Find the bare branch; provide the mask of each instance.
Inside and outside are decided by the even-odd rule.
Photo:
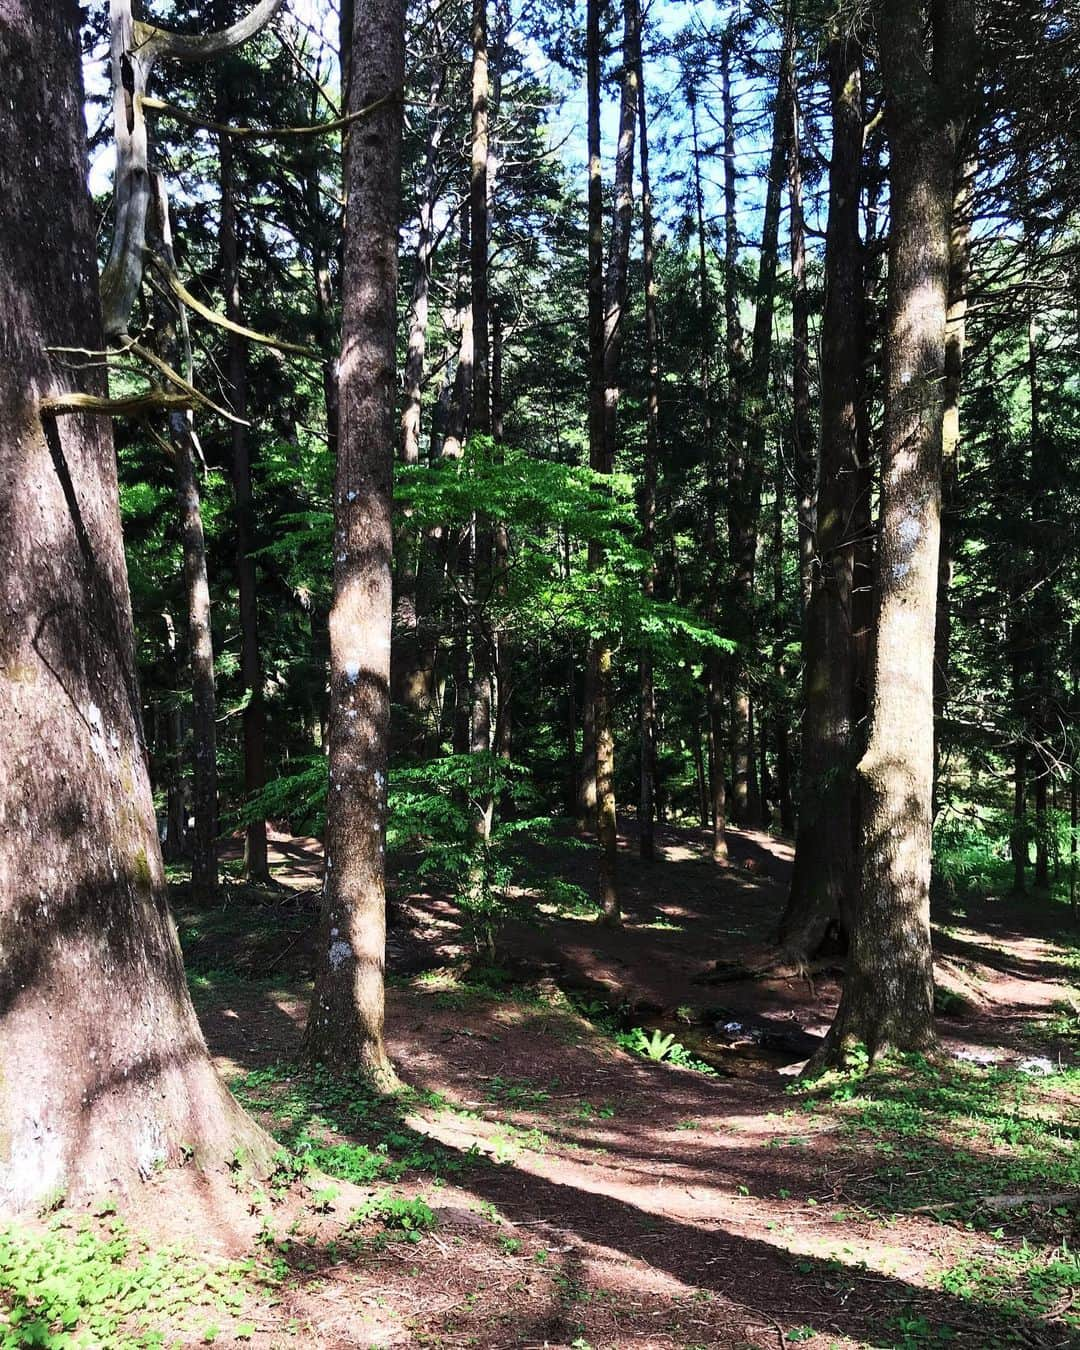
[[[162,390],[153,390],[145,393],[116,399],[75,392],[41,399],[40,408],[41,414],[55,416],[74,413],[88,413],[112,416],[130,416],[139,417],[151,412],[166,410],[171,412],[189,409],[194,401],[191,395],[182,393],[169,393]]]
[[[192,36],[180,34],[148,24],[140,25],[141,33],[156,56],[190,62],[211,60],[241,46],[268,24],[282,6],[284,0],[259,0],[249,13],[229,27],[203,36]]]
[[[268,140],[295,137],[317,136],[333,132],[367,116],[395,98],[397,94],[391,93],[384,96],[367,106],[348,115],[305,126],[262,128],[226,124],[208,120],[158,99],[150,97],[143,98],[142,105],[145,109],[160,112],[184,124],[241,139],[258,140]]]
[[[207,321],[244,337],[251,341],[312,360],[323,361],[322,355],[314,349],[271,337],[241,325],[216,312],[204,304],[188,291],[175,273],[158,257],[151,255],[153,263],[168,285],[173,294],[189,308]]]

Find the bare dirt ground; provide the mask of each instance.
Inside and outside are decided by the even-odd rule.
[[[254,1344],[314,1346],[643,1347],[926,1346],[1080,1346],[1067,1293],[1035,1316],[998,1316],[995,1303],[942,1273],[974,1266],[1031,1236],[1046,1244],[1076,1233],[1069,1203],[1008,1210],[1001,1224],[973,1222],[966,1207],[1013,1158],[1005,1140],[948,1131],[925,1155],[904,1149],[904,1118],[851,1117],[841,1101],[810,1109],[781,1070],[806,1058],[827,1026],[839,994],[839,971],[731,980],[731,965],[761,950],[782,902],[792,859],[789,846],[766,835],[732,831],[730,866],[715,868],[692,832],[668,831],[655,864],[640,864],[629,831],[619,841],[625,927],[610,933],[588,916],[553,913],[510,926],[501,955],[504,988],[477,987],[459,967],[466,948],[453,904],[436,893],[399,898],[388,1003],[388,1041],[403,1080],[419,1092],[402,1107],[390,1147],[404,1156],[433,1149],[456,1163],[437,1176],[403,1168],[394,1193],[425,1197],[439,1223],[416,1240],[343,1241],[346,1202],[381,1185],[352,1187],[328,1201],[261,1212],[259,1220],[284,1251],[290,1275],[271,1309],[261,1313]],[[1077,976],[1059,914],[1046,904],[983,900],[960,915],[943,906],[936,933],[946,1008],[940,1027],[946,1056],[1010,1069],[1037,1059],[1034,1071],[1075,1063],[1075,1038],[1051,1036],[1047,1018]],[[207,1038],[219,1066],[234,1082],[295,1057],[306,1013],[320,857],[317,841],[283,837],[274,842],[275,876],[290,889],[251,906],[266,922],[228,936],[180,907],[190,962],[209,973],[194,989]],[[626,1053],[613,1041],[611,1025],[669,1032],[717,1071],[714,1077]],[[1064,1119],[1065,1148],[1076,1148],[1076,1097],[1051,1074],[1038,1080],[1036,1109]],[[561,876],[590,885],[593,859],[580,850],[551,857]],[[269,1071],[262,1116],[273,1127],[272,1095],[289,1070]],[[326,1136],[378,1145],[378,1133],[333,1129]]]

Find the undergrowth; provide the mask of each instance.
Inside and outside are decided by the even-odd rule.
[[[0,1348],[44,1347],[50,1350],[107,1347],[111,1350],[142,1350],[174,1343],[179,1332],[190,1345],[214,1340],[222,1331],[217,1319],[226,1319],[228,1334],[237,1341],[249,1340],[256,1328],[238,1318],[253,1279],[261,1288],[271,1285],[271,1277],[251,1260],[214,1266],[197,1260],[177,1246],[152,1250],[130,1234],[121,1218],[111,1218],[96,1229],[88,1218],[77,1220],[61,1210],[43,1230],[13,1226],[0,1227]]]

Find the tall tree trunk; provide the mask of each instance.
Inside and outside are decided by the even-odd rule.
[[[438,192],[438,157],[447,122],[440,106],[446,77],[445,65],[435,60],[427,104],[427,137],[418,203],[418,227],[414,266],[413,290],[407,320],[408,337],[403,375],[404,393],[401,420],[401,461],[409,465],[419,463],[422,402],[422,387],[426,350],[430,281],[435,251],[434,219]]]
[[[719,531],[720,492],[720,468],[715,451],[713,428],[712,348],[713,342],[713,314],[707,264],[707,250],[696,95],[692,87],[687,94],[691,117],[693,178],[698,246],[697,265],[699,336],[699,380],[702,410],[702,456],[706,477],[706,516],[704,550],[708,578],[703,616],[711,627],[719,623],[721,579],[723,572]],[[706,657],[704,674],[709,764],[709,816],[712,831],[711,856],[718,864],[727,860],[725,757],[723,751],[726,721],[724,665],[721,653],[710,650]]]
[[[773,602],[774,620],[773,663],[777,702],[774,712],[776,724],[776,801],[781,832],[790,836],[794,827],[794,811],[790,788],[791,774],[788,707],[782,692],[787,688],[787,669],[784,653],[787,633],[784,576],[784,519],[786,492],[784,459],[779,447],[776,458],[773,548]],[[762,734],[763,772],[766,737]]]
[[[265,708],[259,640],[257,579],[254,555],[254,513],[247,419],[247,363],[246,340],[236,332],[227,333],[227,367],[230,407],[239,420],[231,425],[232,449],[231,470],[241,648],[240,672],[246,700],[242,715],[245,795],[250,799],[266,785]],[[232,138],[226,134],[218,135],[219,177],[221,195],[218,249],[226,317],[235,324],[242,323],[240,277]],[[270,882],[265,820],[259,819],[246,825],[245,874],[251,882]],[[232,112],[227,75],[218,79],[216,118],[222,125],[230,122]],[[230,16],[218,7],[216,22],[220,28],[227,24]]]
[[[1030,609],[1031,669],[1030,714],[1028,732],[1034,749],[1035,859],[1034,885],[1042,890],[1049,887],[1049,851],[1048,790],[1050,775],[1050,751],[1046,741],[1050,695],[1049,684],[1048,631],[1050,619],[1048,600],[1053,585],[1045,567],[1039,565],[1037,552],[1033,558],[1035,577],[1026,599]],[[1038,326],[1033,312],[1029,317],[1027,336],[1027,379],[1030,411],[1028,495],[1033,523],[1044,514],[1039,508],[1045,497],[1044,485],[1046,466],[1043,453],[1042,392],[1038,369]]]
[[[860,890],[842,999],[819,1061],[842,1060],[849,1044],[863,1041],[872,1059],[887,1046],[912,1052],[936,1045],[929,904],[933,762],[933,652],[939,552],[943,402],[951,214],[958,145],[971,88],[972,14],[969,0],[950,0],[930,8],[934,68],[927,69],[924,42],[927,16],[920,0],[882,0],[876,7],[890,151],[890,230],[886,342],[886,391],[879,561],[880,602],[868,746],[857,768],[861,799]]]
[[[961,426],[960,421],[960,403],[970,267],[970,233],[975,164],[966,159],[960,165],[954,190],[950,239],[949,293],[945,351],[945,377],[942,446],[942,518],[938,589],[938,608],[935,635],[935,728],[934,817],[939,808],[940,752],[942,725],[948,703],[949,661],[951,641],[951,588],[956,544],[954,515],[956,511]]]
[[[639,25],[633,36],[631,53],[638,80],[639,163],[642,200],[642,249],[647,377],[645,447],[639,510],[642,548],[648,559],[643,577],[643,592],[647,602],[655,596],[656,569],[654,559],[657,491],[660,454],[660,376],[652,196],[649,164],[648,119]],[[639,782],[639,851],[642,861],[653,862],[655,855],[656,788],[655,773],[657,742],[656,697],[652,648],[644,641],[639,656],[639,729],[640,749]]]
[[[384,851],[389,721],[389,670],[392,594],[392,481],[394,428],[397,243],[401,190],[402,88],[404,80],[405,0],[354,0],[352,46],[366,57],[352,66],[347,105],[350,113],[380,103],[347,138],[345,150],[346,228],[343,253],[343,326],[340,371],[340,421],[334,496],[334,596],[331,614],[331,710],[326,868],[313,999],[305,1037],[306,1056],[339,1069],[358,1068],[381,1087],[395,1079],[384,1045],[385,859]]]
[[[168,419],[173,463],[187,615],[188,657],[192,695],[192,751],[193,809],[191,893],[204,902],[215,899],[218,883],[218,814],[215,674],[207,554],[198,483],[198,461],[201,457],[190,411],[172,411]],[[186,311],[160,296],[154,306],[155,341],[171,368],[181,372],[190,385],[193,381],[193,365]],[[176,271],[167,193],[163,176],[153,173],[146,233],[152,248],[174,275]]]
[[[4,541],[0,585],[0,816],[19,837],[0,854],[0,1010],[0,1073],[8,1089],[0,1097],[0,1209],[7,1213],[136,1187],[162,1165],[180,1164],[189,1154],[208,1171],[244,1147],[256,1167],[269,1157],[270,1143],[239,1109],[214,1072],[188,996],[176,932],[170,916],[146,760],[110,422],[86,411],[54,417],[49,401],[105,394],[99,375],[51,367],[45,349],[58,345],[99,351],[103,344],[86,167],[78,8],[69,0],[44,6],[25,0],[7,0],[0,15],[0,60],[9,88],[0,108],[0,312],[8,317],[0,366],[0,533]]]
[[[604,320],[603,205],[601,170],[601,11],[607,0],[587,0],[586,20],[587,130],[588,177],[587,189],[588,239],[587,274],[588,362],[589,385],[588,424],[590,466],[596,470],[602,466],[604,443]],[[596,719],[597,644],[590,641],[586,655],[583,704],[583,738],[581,763],[578,778],[578,815],[582,828],[596,828],[597,806]],[[589,543],[589,569],[595,569],[601,561],[595,544]]]
[[[194,897],[204,900],[215,898],[218,882],[218,823],[216,728],[216,698],[207,558],[193,441],[186,414],[174,413],[170,419],[174,460],[174,480],[183,557],[183,570],[187,609],[188,652],[192,693],[192,721],[193,812],[191,889]]]
[[[463,205],[460,211],[459,239],[460,251],[457,304],[456,308],[459,333],[458,359],[447,417],[446,434],[443,440],[440,453],[442,457],[460,459],[463,453],[464,445],[471,418],[474,383],[473,375],[475,355],[473,308],[470,285],[471,243],[470,213]]]
[[[764,208],[750,360],[744,387],[745,438],[729,449],[729,543],[732,565],[734,634],[748,650],[752,643],[756,552],[768,422],[767,413],[779,249],[779,227],[789,139],[790,101],[794,40],[794,0],[787,0],[784,11],[780,64]],[[744,660],[736,659],[732,698],[733,718],[732,733],[734,764],[732,812],[737,824],[758,826],[761,822],[761,804],[757,792],[752,750],[750,694]]]
[[[488,259],[489,255],[489,109],[490,87],[486,0],[472,0],[472,72],[470,206],[471,238],[470,265],[473,348],[472,430],[480,437],[491,437],[490,323]],[[490,626],[480,608],[480,598],[490,590],[493,540],[489,523],[478,514],[474,519],[472,572],[467,589],[473,601],[468,623],[472,673],[470,725],[470,751],[475,755],[489,756],[491,749],[493,687],[495,657]],[[488,840],[493,822],[494,800],[490,784],[478,793],[479,810],[475,825],[478,838]],[[484,775],[490,780],[490,769],[484,768]]]
[[[633,214],[634,135],[638,112],[638,76],[634,56],[640,18],[637,0],[624,0],[623,64],[618,136],[613,185],[613,210],[604,293],[603,361],[602,366],[603,396],[602,448],[591,456],[594,469],[611,475],[615,464],[630,238]],[[621,923],[616,877],[617,853],[616,809],[614,791],[614,741],[611,714],[612,641],[606,634],[596,640],[594,710],[600,898],[605,922],[612,926]],[[595,565],[603,566],[602,557],[598,554]]]
[[[812,416],[809,324],[810,304],[806,278],[805,219],[802,195],[802,163],[799,106],[793,69],[789,90],[790,104],[788,158],[788,182],[790,217],[790,245],[792,300],[792,375],[794,456],[800,589],[800,609],[804,640],[812,586],[816,522],[817,459]]]
[[[802,754],[802,788],[792,883],[779,931],[781,946],[800,960],[814,955],[831,929],[850,929],[857,883],[855,868],[854,762],[855,662],[851,623],[855,542],[852,526],[860,486],[858,448],[863,296],[862,244],[858,233],[864,114],[862,85],[863,53],[857,34],[846,30],[833,37],[829,47],[832,135],[825,261],[825,304],[821,334],[821,422],[817,503],[816,559],[804,635]]]
[[[408,315],[400,453],[402,464],[419,464],[423,378],[426,352],[431,271],[436,245],[434,222],[438,193],[438,160],[447,120],[441,107],[447,67],[435,56],[427,106],[427,139],[418,200],[418,229],[412,294]],[[404,708],[408,719],[407,738],[415,745],[422,741],[433,715],[431,661],[419,631],[421,598],[418,592],[418,572],[431,567],[430,548],[435,542],[427,531],[420,535],[406,523],[400,528],[397,544],[398,562],[395,579],[393,641],[391,668],[393,702]],[[441,49],[441,25],[435,17],[436,52]]]

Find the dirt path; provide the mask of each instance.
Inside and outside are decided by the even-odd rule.
[[[941,1285],[941,1272],[978,1262],[1012,1238],[928,1212],[947,1167],[984,1167],[983,1143],[931,1142],[923,1162],[895,1168],[892,1137],[835,1107],[791,1096],[781,1066],[804,1057],[829,1020],[838,992],[836,976],[709,983],[715,963],[765,940],[783,894],[791,850],[768,836],[732,832],[733,866],[713,868],[691,834],[665,834],[662,861],[644,868],[624,834],[621,867],[627,927],[611,935],[589,918],[548,913],[539,925],[514,924],[507,936],[504,989],[472,985],[448,968],[397,980],[389,992],[389,1043],[404,1080],[423,1092],[396,1125],[392,1150],[456,1160],[435,1183],[420,1170],[400,1180],[403,1195],[425,1195],[440,1219],[432,1236],[329,1262],[324,1237],[309,1236],[308,1261],[319,1278],[298,1278],[284,1308],[312,1346],[408,1345],[718,1347],[992,1345],[986,1306]],[[949,1053],[1011,1065],[1034,1056],[1071,1063],[1068,1043],[1031,1038],[1071,974],[1053,915],[1024,914],[1027,936],[1000,903],[964,917],[944,914],[939,946],[967,1001],[941,1028]],[[263,983],[209,979],[198,999],[208,1039],[222,1069],[236,1077],[288,1060],[296,1053],[305,1012],[310,951],[301,898],[289,900],[295,920]],[[619,1050],[599,1012],[582,1018],[579,1008],[609,1005],[626,1025],[670,1029],[720,1070],[714,1078]],[[463,947],[455,912],[444,896],[410,898],[406,965],[448,966]],[[318,879],[315,842],[282,840],[274,852],[295,886]],[[1058,1314],[1024,1327],[1022,1343],[1049,1346],[1080,1344]],[[552,861],[567,880],[587,880],[592,860],[574,852]]]

